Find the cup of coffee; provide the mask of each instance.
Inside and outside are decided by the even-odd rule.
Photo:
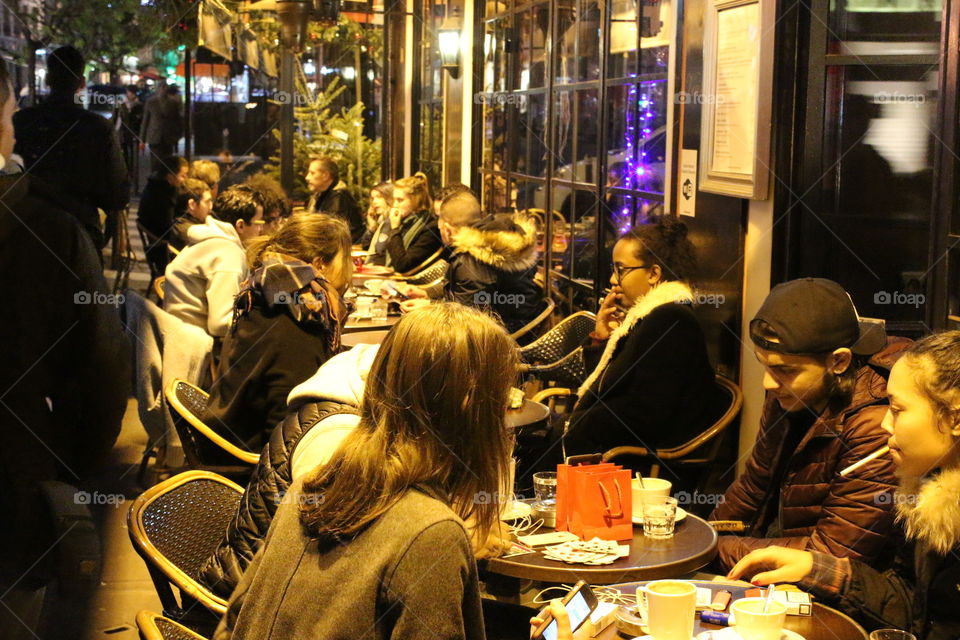
[[[646,500],[652,498],[663,498],[669,496],[672,486],[670,481],[658,478],[643,478],[642,485],[639,479],[634,478],[631,485],[632,493],[633,515],[641,518],[643,514],[643,506]]]
[[[647,626],[650,636],[655,640],[691,640],[694,630],[696,607],[696,588],[692,583],[678,580],[657,580],[649,583],[641,589],[647,601]]]
[[[869,640],[916,640],[914,635],[906,631],[887,628],[889,629],[879,629],[875,630],[870,633]]]
[[[767,602],[767,598],[757,597],[740,599],[732,603],[731,610],[735,617],[735,631],[745,640],[780,640],[781,633],[786,617],[786,604],[773,600]]]

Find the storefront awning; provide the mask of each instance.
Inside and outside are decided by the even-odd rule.
[[[233,47],[234,15],[223,5],[217,0],[202,0],[198,10],[198,29],[199,33],[198,46],[202,46],[229,60],[233,58]]]

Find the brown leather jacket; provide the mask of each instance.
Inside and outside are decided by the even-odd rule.
[[[751,550],[773,545],[820,551],[838,557],[849,557],[871,562],[883,551],[893,526],[892,493],[896,484],[893,462],[889,456],[882,456],[845,477],[839,475],[840,471],[886,444],[888,434],[882,430],[881,423],[887,410],[886,383],[890,368],[911,340],[890,337],[886,347],[858,370],[853,396],[849,405],[839,412],[821,414],[803,437],[789,461],[780,487],[773,487],[774,468],[780,456],[787,415],[772,397],[767,397],[757,440],[743,473],[726,492],[722,503],[713,510],[710,520],[741,520],[748,524],[745,536],[721,535],[718,561],[726,571]],[[771,518],[763,518],[770,500],[775,498],[774,491],[779,491],[779,515],[783,537],[764,539]]]

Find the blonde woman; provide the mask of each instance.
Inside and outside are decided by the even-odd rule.
[[[386,266],[392,267],[398,273],[409,272],[422,264],[443,246],[432,201],[427,177],[420,171],[413,176],[398,180],[394,183],[393,206],[389,214],[390,234],[386,243]]]
[[[252,270],[235,301],[233,322],[222,349],[217,378],[212,386],[205,421],[224,436],[252,450],[259,451],[270,432],[285,417],[287,396],[292,388],[309,377],[328,359],[340,350],[341,327],[346,315],[342,295],[349,283],[352,272],[349,229],[342,220],[323,214],[296,214],[271,236],[261,236],[252,241],[247,251]]]
[[[930,336],[910,346],[892,368],[886,390],[890,400],[883,427],[889,434],[890,455],[898,469],[900,487],[894,495],[879,491],[874,498],[878,504],[896,504],[897,519],[905,531],[905,538],[890,538],[896,546],[892,567],[883,572],[861,561],[797,549],[770,547],[749,553],[730,571],[731,578],[743,578],[761,586],[775,582],[794,582],[859,620],[868,629],[891,627],[909,630],[920,640],[952,640],[960,637],[960,532],[960,348],[960,330]]]
[[[364,246],[368,246],[368,256],[366,260],[367,264],[382,265],[386,262],[386,242],[390,235],[389,213],[393,205],[393,197],[394,187],[392,182],[382,182],[371,189],[369,206],[366,215],[367,230],[361,243]]]
[[[513,439],[504,422],[509,389],[517,374],[515,347],[504,329],[487,315],[455,303],[441,303],[409,313],[389,333],[373,362],[361,403],[359,423],[327,461],[291,487],[276,514],[263,547],[233,593],[226,615],[214,636],[218,640],[266,640],[283,638],[370,639],[484,638],[479,582],[470,535],[484,538],[498,523],[499,504],[476,497],[499,493],[506,477]],[[517,622],[517,636],[529,637],[526,617]]]

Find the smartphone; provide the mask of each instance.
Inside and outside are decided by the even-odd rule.
[[[585,454],[569,456],[565,459],[565,464],[572,466],[583,465],[600,464],[602,461],[602,454],[599,453],[595,454]]]
[[[401,300],[406,300],[408,297],[399,291],[394,283],[388,280],[384,280],[381,285],[381,288],[387,290],[390,295],[397,298]]]
[[[579,581],[562,601],[566,608],[568,613],[572,631],[576,631],[589,617],[592,612],[596,609],[598,602],[589,585],[583,581]],[[531,636],[532,640],[556,640],[558,636],[557,622],[552,616],[547,608],[539,615],[544,621]]]

